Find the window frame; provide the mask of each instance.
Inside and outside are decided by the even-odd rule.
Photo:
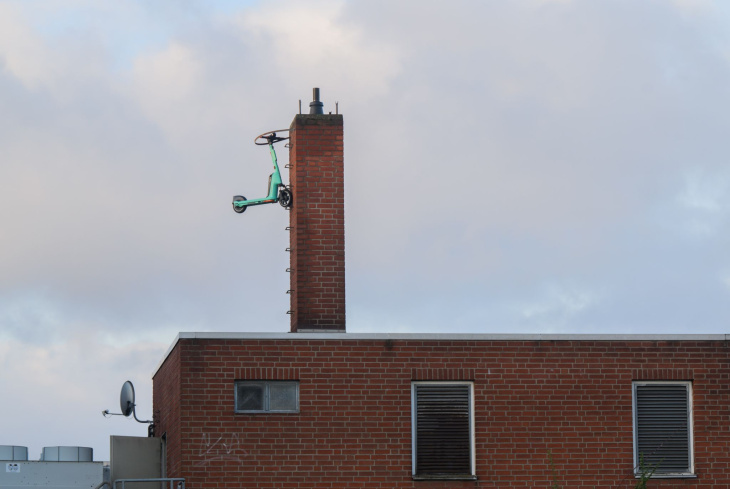
[[[638,411],[637,387],[642,386],[681,385],[685,386],[687,397],[687,425],[688,447],[687,445],[689,466],[687,472],[656,472],[650,477],[655,479],[668,478],[692,478],[696,477],[695,469],[694,450],[693,395],[693,381],[658,380],[641,380],[632,382],[632,410],[633,432],[633,455],[634,473],[637,478],[641,475],[639,464],[640,464],[639,442]]]
[[[293,413],[299,413],[300,407],[299,384],[299,380],[238,380],[234,382],[234,412],[237,414],[248,414]],[[285,384],[294,385],[295,389],[295,398],[296,408],[291,410],[274,410],[270,409],[270,386],[273,384],[283,385]],[[248,410],[238,409],[238,401],[239,385],[243,384],[254,385],[261,385],[264,387],[263,402],[263,409],[259,410]]]
[[[415,480],[477,480],[476,472],[475,419],[474,381],[412,381],[411,386],[411,424],[412,446],[412,478]],[[469,474],[445,474],[441,475],[427,474],[419,474],[417,463],[417,449],[418,445],[417,434],[417,395],[416,391],[418,385],[435,385],[468,386],[469,432],[469,466],[470,464]]]

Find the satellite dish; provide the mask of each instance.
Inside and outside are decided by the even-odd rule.
[[[144,421],[137,419],[135,405],[135,393],[133,385],[130,381],[126,381],[122,387],[120,395],[120,401],[121,413],[112,413],[107,410],[102,411],[102,415],[105,417],[116,415],[122,415],[126,417],[132,415],[137,422],[150,424],[149,433],[154,433],[154,425],[153,420]]]
[[[123,385],[121,390],[120,399],[120,405],[122,413],[125,417],[129,417],[130,415],[134,413],[135,401],[135,394],[133,385],[130,381],[126,381]]]

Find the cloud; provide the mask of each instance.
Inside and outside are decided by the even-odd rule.
[[[686,217],[684,221],[684,227],[689,234],[695,238],[706,239],[714,237],[724,230],[726,233],[730,219],[730,175],[719,173],[712,175],[707,175],[703,172],[695,169],[689,172],[685,177],[685,185],[678,198],[679,203],[685,210]]]
[[[566,320],[596,305],[599,300],[595,293],[577,288],[568,288],[556,284],[547,287],[543,299],[520,307],[523,318],[528,322],[536,321],[553,328],[562,326]]]
[[[728,288],[728,292],[730,292],[730,273],[725,273],[721,278],[721,282]]]
[[[715,174],[708,175],[704,172],[695,168],[685,176],[685,187],[679,197],[680,203],[689,209],[710,214],[723,214],[730,211],[730,176],[719,172]]]
[[[4,179],[14,183],[3,199],[3,218],[13,238],[6,238],[5,288],[24,283],[30,297],[46,286],[53,301],[93,299],[88,306],[107,318],[138,308],[135,321],[175,310],[175,296],[228,297],[177,316],[197,317],[193,325],[210,324],[231,317],[218,309],[233,303],[234,274],[221,271],[228,259],[237,258],[248,281],[264,280],[264,264],[271,258],[286,267],[286,258],[247,240],[268,228],[268,210],[232,222],[225,196],[263,188],[268,158],[249,143],[254,134],[289,123],[297,97],[307,102],[310,86],[324,79],[326,104],[341,98],[347,111],[348,253],[352,270],[455,281],[472,273],[501,280],[514,269],[524,282],[546,283],[561,266],[570,276],[611,258],[616,237],[630,241],[643,208],[661,202],[693,153],[709,143],[692,124],[707,119],[704,103],[691,104],[701,88],[718,98],[720,83],[703,75],[721,54],[716,44],[701,60],[692,56],[709,41],[697,34],[709,14],[700,12],[686,24],[670,6],[637,6],[632,12],[640,19],[652,18],[651,28],[607,4],[528,2],[519,6],[474,5],[474,10],[405,5],[333,2],[259,4],[239,12],[213,15],[203,10],[197,22],[181,10],[129,8],[111,12],[147,26],[162,13],[173,21],[140,44],[126,72],[115,64],[121,28],[115,26],[103,49],[84,49],[61,28],[35,32],[26,17],[34,12],[14,10],[16,36],[41,54],[32,59],[58,58],[63,91],[38,83],[51,72],[33,77],[8,71],[4,83],[15,94],[10,107],[35,107],[25,125],[10,125],[4,144]],[[71,70],[89,53],[94,76],[74,78]],[[684,190],[681,199],[693,198],[713,192],[705,182]],[[720,164],[725,152],[717,150],[707,162],[709,173]],[[77,37],[100,35],[85,19]],[[114,26],[107,10],[92,10],[91,16]],[[286,247],[286,234],[280,234],[277,247]],[[180,300],[181,311],[197,301]],[[673,137],[685,131],[689,140]],[[666,77],[668,65],[677,76]],[[428,28],[439,18],[439,29]],[[22,216],[9,210],[22,207]]]
[[[272,46],[267,50],[279,73],[290,74],[280,81],[296,90],[302,84],[316,86],[325,80],[328,87],[348,88],[348,92],[358,93],[360,97],[373,97],[383,94],[389,87],[389,83],[401,70],[400,54],[394,44],[382,42],[356,20],[347,15],[348,3],[341,0],[325,0],[305,4],[289,2],[267,3],[239,15],[235,21],[241,35],[247,42],[261,46]]]
[[[29,88],[34,88],[41,84],[50,82],[49,69],[51,64],[42,41],[35,36],[22,15],[20,9],[13,4],[0,4],[0,58],[5,69]]]
[[[143,419],[152,414],[150,373],[154,367],[154,358],[161,358],[166,345],[139,341],[135,345],[113,346],[101,341],[98,333],[90,329],[55,341],[53,345],[39,346],[21,339],[4,338],[0,343],[0,388],[4,394],[4,414],[15,421],[4,426],[3,438],[15,444],[29,447],[29,457],[36,460],[44,446],[72,445],[89,446],[95,449],[95,460],[109,460],[109,435],[146,436],[146,428],[128,419],[118,417],[106,419],[100,415],[104,408],[118,413],[119,390],[125,380],[132,380],[137,390],[138,416]]]

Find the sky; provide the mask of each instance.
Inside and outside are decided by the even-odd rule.
[[[271,162],[266,148],[252,144],[257,133],[289,127],[302,102],[305,113],[314,87],[320,87],[325,110],[344,114],[348,333],[604,333],[639,334],[730,333],[730,25],[730,5],[725,2],[644,0],[387,1],[383,0],[180,1],[0,0],[0,380],[2,429],[0,445],[24,445],[35,460],[44,446],[75,445],[94,447],[96,460],[109,460],[109,435],[146,436],[146,426],[122,417],[103,418],[101,410],[119,411],[119,390],[126,379],[135,383],[139,419],[152,417],[152,375],[179,331],[288,332],[288,212],[277,205],[255,207],[240,215],[231,209],[231,196],[264,197]],[[279,146],[279,163],[289,160],[285,147]]]

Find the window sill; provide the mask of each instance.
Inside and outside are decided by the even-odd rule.
[[[295,411],[262,411],[264,410],[257,411],[252,410],[248,411],[234,411],[234,415],[238,415],[261,414],[274,415],[281,414],[299,414],[300,412],[299,410]]]
[[[462,475],[458,475],[412,475],[412,479],[415,481],[428,481],[439,480],[446,481],[450,480],[469,481],[474,481],[478,480],[477,475],[470,475],[466,474]]]
[[[696,474],[692,473],[668,473],[664,474],[660,473],[654,473],[650,478],[650,480],[659,479],[695,479],[699,477]],[[638,474],[635,474],[635,479],[640,479],[642,475]]]

